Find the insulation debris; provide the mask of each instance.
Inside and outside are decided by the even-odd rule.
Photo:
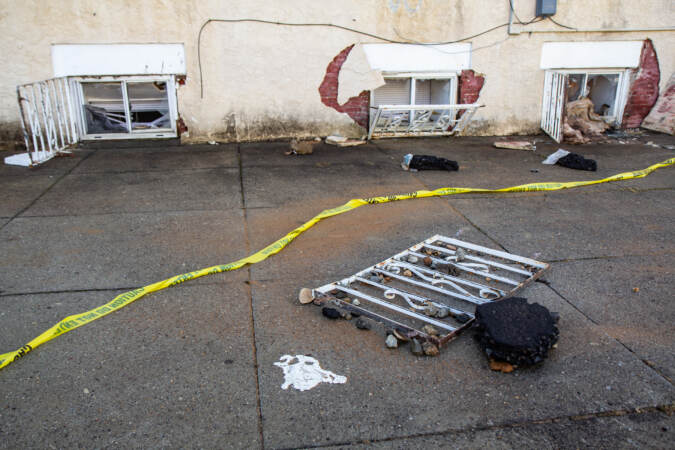
[[[602,117],[594,112],[594,104],[588,97],[566,103],[563,131],[565,141],[572,144],[581,144],[590,142],[593,139],[602,138],[604,132],[610,128],[610,125],[605,122]]]

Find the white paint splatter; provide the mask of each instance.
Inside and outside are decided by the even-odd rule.
[[[320,367],[319,361],[314,358],[303,355],[284,355],[280,357],[280,362],[275,362],[274,365],[279,367],[283,370],[285,381],[280,387],[285,390],[290,386],[301,391],[312,389],[322,382],[328,383],[343,384],[348,380],[345,376],[337,375]]]

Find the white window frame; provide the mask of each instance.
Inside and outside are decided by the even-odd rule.
[[[578,69],[550,69],[546,72],[556,72],[567,76],[575,74],[584,74],[584,81],[582,84],[582,96],[587,96],[587,88],[586,83],[589,75],[599,74],[614,75],[619,75],[619,80],[615,100],[614,116],[602,116],[603,120],[609,124],[617,127],[621,125],[624,111],[627,100],[630,83],[630,77],[632,70],[627,68],[625,69],[610,69],[594,68],[590,69],[580,68]],[[565,91],[562,95],[566,95]]]
[[[173,138],[178,137],[176,121],[178,117],[175,75],[137,75],[135,76],[124,76],[70,77],[75,103],[78,113],[78,124],[81,140],[105,140]],[[85,103],[82,83],[95,83],[97,82],[120,82],[121,86],[126,117],[130,117],[129,105],[126,84],[136,82],[165,82],[167,87],[167,97],[169,109],[171,129],[155,130],[151,129],[131,130],[128,122],[128,133],[101,133],[87,134],[86,119],[83,113],[83,107]]]
[[[383,77],[385,80],[390,79],[410,79],[411,86],[409,99],[409,103],[403,105],[415,105],[415,86],[417,80],[449,80],[450,84],[448,104],[457,104],[458,76],[457,72],[425,73],[406,72],[408,73],[383,73]],[[374,103],[374,90],[371,90],[370,103],[371,110],[377,106]]]

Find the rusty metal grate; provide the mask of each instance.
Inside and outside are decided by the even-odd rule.
[[[341,312],[343,316],[351,315],[369,318],[384,325],[399,338],[405,340],[414,338],[423,342],[427,341],[441,347],[473,323],[475,306],[483,303],[497,301],[511,296],[524,286],[540,277],[549,264],[440,235],[436,235],[385,260],[348,277],[312,290],[314,303],[323,307],[331,307]]]

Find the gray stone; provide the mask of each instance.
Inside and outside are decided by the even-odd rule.
[[[422,356],[424,353],[422,346],[422,345],[418,339],[412,339],[411,341],[411,345],[410,349],[412,354],[418,356]]]
[[[397,348],[398,346],[398,341],[396,337],[392,334],[388,334],[385,343],[388,348]]]

